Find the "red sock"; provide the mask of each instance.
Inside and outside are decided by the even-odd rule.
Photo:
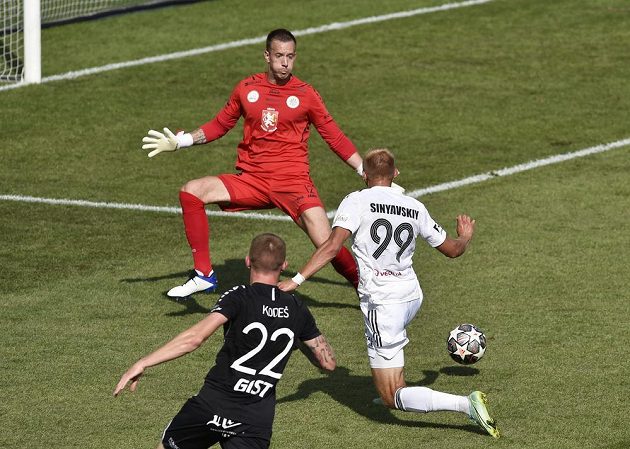
[[[358,269],[355,260],[348,249],[343,245],[339,252],[331,262],[335,270],[349,281],[353,285],[355,289],[358,288]]]
[[[205,276],[208,276],[212,270],[209,248],[209,226],[204,203],[196,196],[186,192],[180,191],[179,195],[180,203],[182,207],[185,232],[188,242],[191,248],[194,262],[194,268],[199,271]]]

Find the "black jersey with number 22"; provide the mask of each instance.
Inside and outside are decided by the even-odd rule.
[[[211,312],[218,312],[227,317],[228,321],[224,326],[224,343],[217,355],[215,366],[209,371],[199,395],[206,403],[216,405],[225,416],[257,426],[271,427],[275,411],[275,387],[281,377],[292,351],[296,346],[298,340],[304,341],[318,337],[320,333],[313,317],[304,303],[293,295],[280,291],[275,286],[259,283],[248,286],[238,286],[224,293]]]

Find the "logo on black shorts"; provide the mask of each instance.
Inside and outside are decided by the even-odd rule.
[[[242,424],[241,422],[237,422],[233,421],[232,420],[227,418],[223,418],[215,414],[212,420],[209,421],[205,424],[210,425],[215,425],[215,426],[225,430],[228,429],[235,427]]]

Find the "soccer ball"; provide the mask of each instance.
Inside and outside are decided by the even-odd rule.
[[[461,324],[452,330],[449,335],[447,341],[447,349],[452,359],[461,364],[466,365],[474,364],[484,355],[486,348],[486,338],[482,330],[471,324]]]

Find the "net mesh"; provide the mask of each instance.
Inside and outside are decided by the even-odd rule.
[[[24,39],[23,6],[24,0],[0,0],[0,48],[2,55],[0,62],[0,81],[8,82],[21,81],[23,77],[23,67]],[[172,3],[177,3],[172,1],[114,0],[41,0],[40,8],[42,25],[51,24],[81,18],[85,18],[113,11],[123,11],[130,8]]]
[[[21,57],[23,53],[23,2],[16,0],[0,0],[0,29],[3,30],[0,36],[0,50],[2,54],[0,61],[0,80],[5,81],[20,81],[23,73],[23,66],[21,61]]]
[[[82,17],[90,16],[108,11],[122,9],[133,6],[150,5],[164,3],[170,3],[163,1],[122,0],[92,0],[88,1],[82,0],[42,0],[41,5],[41,16],[42,24]]]

